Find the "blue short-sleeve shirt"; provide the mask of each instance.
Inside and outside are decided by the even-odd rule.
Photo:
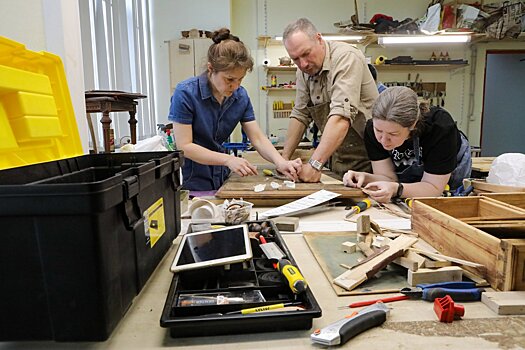
[[[229,137],[239,122],[247,122],[255,120],[253,107],[246,91],[241,85],[233,94],[224,101],[222,105],[213,97],[207,74],[203,73],[202,75],[184,80],[178,84],[172,97],[168,120],[179,123],[192,125],[194,143],[213,151],[225,153],[225,149],[221,146]],[[200,164],[189,159],[185,159],[183,169],[183,188],[195,191],[216,190],[222,185],[229,173],[229,169],[224,166],[214,166]]]

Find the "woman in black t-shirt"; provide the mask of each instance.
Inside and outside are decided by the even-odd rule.
[[[349,170],[344,176],[343,181],[346,186],[361,188],[372,198],[380,202],[385,202],[402,197],[438,196],[442,194],[447,183],[454,189],[460,186],[463,178],[470,176],[471,164],[470,147],[466,138],[457,128],[455,122],[447,111],[439,107],[433,107],[423,117],[419,111],[416,93],[405,87],[393,87],[385,90],[377,99],[372,110],[372,119],[366,124],[364,140],[367,151],[372,164],[373,174]]]

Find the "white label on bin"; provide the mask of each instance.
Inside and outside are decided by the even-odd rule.
[[[153,247],[160,238],[165,232],[165,217],[164,210],[163,199],[162,197],[147,209],[143,212],[145,230],[146,244],[148,246]]]

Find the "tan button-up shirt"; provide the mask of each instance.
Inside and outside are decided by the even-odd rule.
[[[296,82],[296,96],[295,105],[290,117],[295,118],[308,127],[313,118],[306,106],[315,106],[329,101],[330,111],[323,124],[318,126],[322,133],[329,116],[338,115],[350,119],[352,126],[362,138],[366,121],[370,119],[372,106],[378,95],[377,87],[368,69],[365,57],[360,50],[347,43],[332,41],[326,41],[326,54],[321,71],[313,77],[297,69]]]

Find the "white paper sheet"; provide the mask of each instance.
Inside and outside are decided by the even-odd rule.
[[[269,210],[265,212],[260,215],[261,218],[265,218],[286,215],[302,210],[313,207],[328,201],[341,195],[340,194],[324,190],[321,190],[282,206]]]

